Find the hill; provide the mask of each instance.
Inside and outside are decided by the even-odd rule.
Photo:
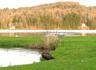
[[[27,7],[15,9],[10,9],[6,8],[4,9],[0,9],[0,28],[3,29],[9,29],[13,26],[15,27],[12,29],[81,29],[79,28],[83,22],[84,23],[90,28],[88,29],[96,29],[96,7],[87,7],[83,5],[81,5],[77,2],[59,2],[55,3],[42,5],[31,7]]]

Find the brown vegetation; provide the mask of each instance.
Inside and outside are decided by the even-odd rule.
[[[0,9],[0,29],[10,29],[10,27],[15,26],[15,29],[80,29],[77,27],[79,27],[81,23],[86,23],[87,26],[91,29],[96,29],[96,7],[88,7],[78,4],[80,3],[74,2],[56,2],[58,3],[51,4],[47,4],[33,7],[29,7],[14,9],[10,9],[4,8],[6,9]],[[69,17],[68,18],[66,18],[68,15]],[[73,16],[70,18],[69,18],[70,16]],[[76,18],[73,18],[75,17],[76,15]],[[74,15],[69,15],[72,14]],[[78,21],[75,21],[76,20]]]

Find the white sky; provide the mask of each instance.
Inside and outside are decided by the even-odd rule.
[[[50,3],[59,2],[62,1],[60,2],[65,1],[72,1],[79,2],[84,5],[89,6],[91,6],[96,5],[96,0],[0,0],[0,8],[12,8],[25,7],[29,7],[38,5],[43,4]]]

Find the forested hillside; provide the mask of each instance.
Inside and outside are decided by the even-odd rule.
[[[96,29],[96,7],[88,7],[81,5],[77,2],[58,2],[56,3],[48,4],[37,6],[31,7],[27,7],[15,9],[10,9],[6,8],[4,9],[0,9],[0,29],[80,29],[80,27],[82,24],[82,23],[86,24],[89,28],[90,29]]]

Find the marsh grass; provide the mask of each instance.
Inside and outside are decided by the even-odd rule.
[[[59,36],[57,35],[51,34],[49,34],[45,36],[43,40],[43,42],[45,46],[43,47],[48,48],[52,50],[56,50],[54,49],[58,46],[59,40]]]

